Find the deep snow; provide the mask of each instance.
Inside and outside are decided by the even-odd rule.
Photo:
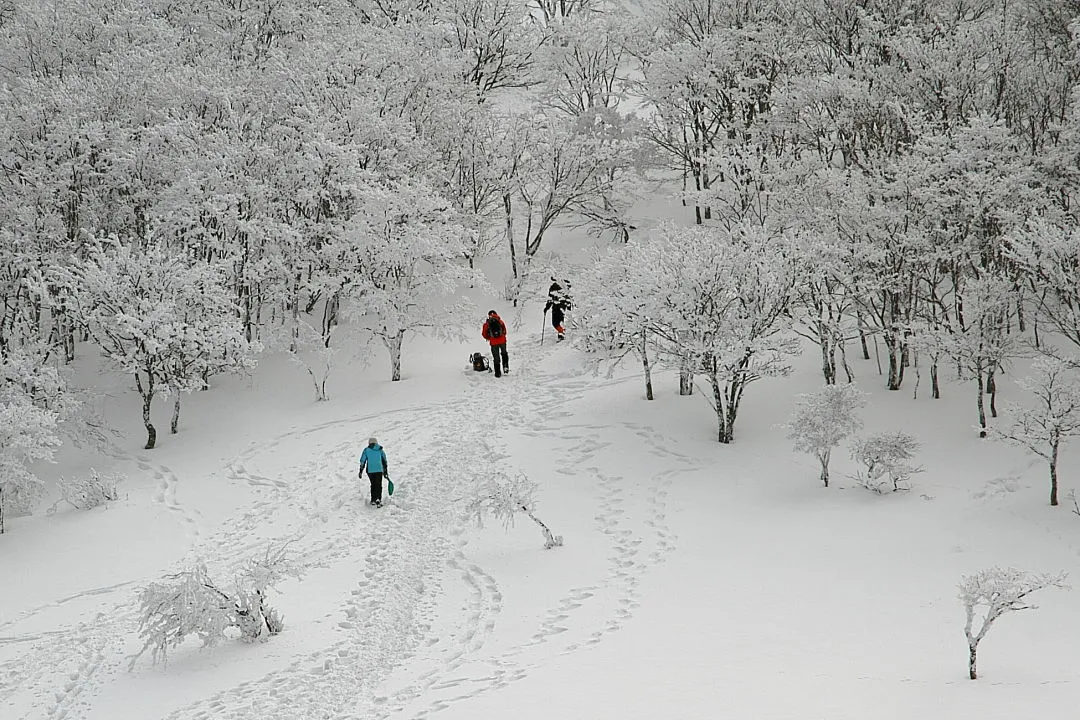
[[[67,449],[47,476],[92,466],[128,472],[123,498],[106,508],[14,519],[0,542],[0,717],[17,719],[438,718],[788,718],[796,720],[1074,718],[1080,701],[1080,631],[1075,594],[1050,589],[1037,598],[1040,610],[1003,617],[980,647],[980,681],[967,681],[962,609],[955,595],[960,576],[994,564],[1034,570],[1080,572],[1080,516],[1047,505],[1045,467],[1021,451],[975,438],[972,388],[949,383],[940,401],[884,391],[872,361],[857,362],[860,385],[873,396],[864,414],[869,430],[904,428],[924,442],[912,491],[880,497],[855,486],[845,453],[833,459],[835,488],[820,488],[813,458],[792,453],[781,429],[796,395],[819,384],[812,352],[799,359],[792,378],[760,381],[748,390],[734,446],[716,444],[714,418],[701,397],[678,397],[671,373],[658,375],[658,400],[646,403],[637,374],[592,375],[569,344],[539,346],[539,306],[532,306],[510,333],[511,376],[465,373],[465,359],[482,341],[446,345],[421,339],[406,345],[404,382],[391,384],[381,355],[370,368],[339,367],[330,380],[330,402],[314,403],[304,373],[277,357],[265,360],[253,379],[224,379],[217,389],[188,399],[179,436],[161,435],[158,450],[142,451],[136,402],[121,378],[97,373],[91,357],[79,360],[79,377],[94,384],[105,417],[121,431],[107,455]],[[312,567],[303,580],[285,582],[270,600],[285,615],[286,631],[265,644],[228,643],[207,652],[191,641],[155,667],[146,655],[128,672],[129,657],[137,650],[134,597],[139,587],[199,557],[221,578],[274,539]],[[463,527],[451,509],[491,467],[524,471],[542,487],[538,515],[567,540],[564,547],[544,551],[540,532],[525,518],[511,529]],[[383,510],[368,507],[354,466],[363,441],[374,433],[387,448],[398,492]],[[1074,448],[1063,457],[1064,491],[1071,489],[1080,455]]]

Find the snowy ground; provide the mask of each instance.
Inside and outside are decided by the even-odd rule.
[[[99,387],[103,410],[124,433],[107,459],[69,452],[53,474],[91,463],[128,472],[124,498],[106,508],[14,519],[0,542],[0,718],[11,719],[174,720],[352,718],[732,718],[817,720],[1076,718],[1080,704],[1080,630],[1075,593],[1046,590],[1038,611],[1005,617],[982,643],[980,681],[969,682],[956,584],[962,575],[995,564],[1080,575],[1080,516],[1046,506],[1045,470],[1019,451],[979,441],[971,430],[975,404],[967,387],[947,386],[940,402],[884,391],[870,361],[857,366],[874,401],[865,413],[869,429],[905,428],[922,439],[925,470],[909,493],[877,497],[842,476],[853,469],[843,455],[833,462],[838,487],[819,488],[812,459],[792,454],[781,430],[796,394],[818,385],[810,354],[793,377],[751,386],[733,447],[716,444],[711,412],[700,398],[679,398],[672,376],[658,377],[659,399],[646,403],[637,376],[596,377],[582,372],[574,349],[539,344],[539,327],[511,332],[512,375],[500,379],[463,372],[468,347],[417,342],[406,348],[406,381],[387,383],[381,363],[366,371],[341,368],[331,380],[331,402],[313,404],[300,371],[270,359],[256,376],[190,399],[180,436],[163,436],[156,451],[141,451],[136,402],[123,385]],[[206,652],[192,642],[155,667],[146,656],[128,670],[137,642],[133,599],[139,587],[199,557],[221,578],[272,540],[284,540],[312,568],[303,580],[284,583],[271,602],[285,614],[286,632],[261,645],[228,644]],[[462,527],[449,508],[492,466],[524,471],[541,485],[539,516],[566,539],[565,547],[544,551],[540,533],[526,518],[511,529]],[[381,511],[365,506],[355,459],[370,433],[386,445],[399,491]],[[1073,486],[1080,453],[1064,457],[1065,491]]]

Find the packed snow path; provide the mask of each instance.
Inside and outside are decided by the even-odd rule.
[[[568,407],[599,381],[565,374],[544,375],[537,360],[553,349],[522,343],[513,349],[514,373],[498,380],[488,376],[472,377],[468,391],[448,400],[371,416],[352,416],[289,431],[253,445],[227,463],[222,473],[257,489],[254,502],[218,526],[206,529],[197,513],[176,502],[177,474],[143,454],[134,459],[139,468],[157,478],[159,500],[188,528],[193,545],[188,557],[206,559],[212,577],[228,578],[241,563],[271,543],[290,542],[290,554],[313,569],[300,584],[310,602],[300,613],[293,606],[299,593],[273,595],[270,603],[284,612],[287,632],[263,646],[227,645],[208,652],[179,651],[167,666],[151,667],[147,657],[127,673],[136,631],[134,588],[130,582],[92,590],[31,610],[0,625],[0,645],[18,645],[17,652],[0,654],[0,684],[13,695],[19,718],[114,718],[121,707],[132,717],[167,717],[173,720],[243,718],[422,718],[525,677],[548,657],[589,647],[620,628],[637,609],[639,580],[673,548],[676,540],[666,523],[667,482],[654,486],[649,475],[664,466],[669,476],[699,467],[697,462],[666,449],[650,429],[616,421],[604,426],[577,423]],[[541,485],[541,515],[567,536],[568,547],[551,553],[601,552],[588,566],[600,570],[571,585],[573,573],[546,576],[542,603],[516,607],[511,627],[500,633],[504,599],[497,575],[477,560],[469,541],[476,533],[458,522],[453,509],[486,467],[525,471]],[[356,480],[358,442],[375,425],[389,450],[398,492],[382,510],[366,506],[366,481]],[[88,622],[47,630],[49,610],[75,600],[89,604]],[[592,515],[572,528],[553,521],[560,488],[572,488],[571,503]],[[541,467],[518,467],[515,444],[544,444],[551,462]],[[196,671],[200,662],[221,669],[220,676],[174,689],[169,680]],[[605,471],[605,467],[625,467],[626,452],[642,452],[642,477],[624,478]],[[612,447],[613,428],[641,448]],[[282,458],[307,458],[299,467]],[[298,614],[306,625],[289,621]]]

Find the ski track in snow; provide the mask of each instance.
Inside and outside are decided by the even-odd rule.
[[[513,380],[499,407],[523,435],[559,446],[564,467],[551,470],[574,476],[579,468],[594,480],[599,496],[599,511],[595,517],[596,529],[610,540],[607,575],[594,584],[571,588],[543,617],[530,639],[494,656],[474,659],[473,666],[464,666],[460,659],[446,665],[439,674],[448,678],[425,684],[425,694],[437,696],[424,707],[409,713],[407,703],[411,692],[397,699],[398,714],[420,720],[452,706],[502,688],[521,679],[552,650],[539,646],[555,644],[555,653],[568,654],[601,642],[605,636],[622,628],[639,605],[638,585],[645,574],[675,548],[676,538],[665,520],[671,476],[701,467],[701,463],[658,444],[654,429],[625,421],[602,425],[566,424],[573,414],[565,409],[567,401],[580,396],[581,391],[598,386],[595,381],[527,372],[535,365],[538,349],[528,346],[517,366],[527,368],[523,379]],[[611,446],[600,438],[617,426],[639,437],[643,446],[672,466],[663,480],[655,485],[650,478],[633,479],[602,473],[596,457]],[[577,621],[577,612],[588,605],[603,607],[602,611],[593,610],[585,620]],[[606,618],[598,627],[582,627],[582,623],[598,617]],[[648,527],[647,536],[639,536],[636,528]]]
[[[671,479],[627,478],[603,473],[600,454],[618,451],[602,440],[615,426],[636,434],[650,453],[661,455],[670,467],[669,476],[700,466],[693,460],[665,448],[651,428],[624,422],[601,425],[571,424],[565,405],[585,390],[619,382],[533,372],[542,350],[524,342],[514,357],[514,375],[479,383],[460,396],[441,403],[360,417],[344,417],[254,443],[225,465],[225,480],[252,487],[254,500],[211,532],[177,499],[178,475],[143,455],[126,456],[156,481],[155,499],[176,516],[193,542],[186,560],[205,559],[212,577],[226,578],[250,557],[289,541],[289,556],[313,568],[351,562],[358,568],[356,580],[339,610],[324,618],[338,638],[328,646],[292,659],[285,667],[169,712],[168,720],[426,717],[452,705],[498,689],[523,678],[548,654],[573,652],[597,643],[626,624],[639,604],[639,581],[675,547],[676,539],[665,521]],[[550,470],[588,479],[599,503],[594,526],[608,541],[607,573],[592,584],[571,588],[543,614],[530,638],[504,651],[484,657],[483,648],[494,633],[504,600],[495,577],[469,559],[464,531],[448,510],[474,480],[471,471],[509,453],[493,443],[509,425],[527,437],[559,447],[566,466]],[[123,594],[112,608],[99,612],[93,621],[36,635],[0,636],[0,644],[31,643],[26,652],[0,666],[0,685],[33,694],[35,710],[18,720],[83,718],[98,687],[127,666],[129,642],[138,630],[133,581],[89,590],[31,609],[0,625],[0,634],[45,610],[94,595]],[[372,422],[387,441],[400,489],[382,510],[366,507],[367,482],[356,478],[356,456]],[[444,581],[461,582],[469,597],[449,637],[431,634]],[[388,695],[375,695],[384,680],[413,657],[427,670]],[[275,452],[279,446],[303,442],[309,462],[298,467],[280,467]]]

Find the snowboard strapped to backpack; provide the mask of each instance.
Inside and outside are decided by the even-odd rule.
[[[476,352],[471,355],[469,360],[474,371],[488,371],[489,369],[486,356],[479,352]]]
[[[490,339],[497,339],[503,337],[503,327],[501,321],[497,318],[492,317],[487,320],[487,325],[488,335]]]

